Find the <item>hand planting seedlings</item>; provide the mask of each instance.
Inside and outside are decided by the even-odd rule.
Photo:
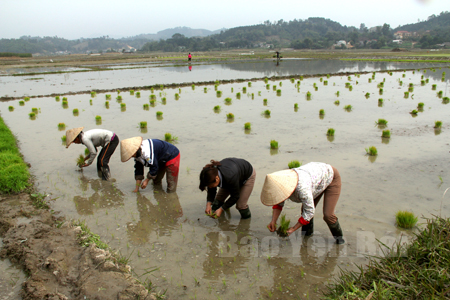
[[[418,219],[412,212],[404,211],[398,211],[396,214],[396,222],[397,226],[401,228],[408,229],[413,228],[416,224],[418,220]]]
[[[390,130],[383,130],[382,133],[382,138],[390,138]]]
[[[435,128],[441,128],[442,126],[442,121],[435,121],[434,129]]]
[[[85,159],[84,161],[84,157],[81,153],[78,158],[76,160],[77,166],[80,168],[82,168],[83,164],[84,166]]]
[[[335,132],[335,129],[331,128],[330,127],[327,131],[327,136],[334,136]]]
[[[288,164],[289,169],[297,168],[301,166],[301,163],[297,160],[292,160],[294,161],[290,161]]]
[[[275,140],[271,140],[270,143],[270,149],[278,149],[279,145],[278,147],[278,142]]]
[[[288,228],[289,230],[290,220],[287,220],[285,215],[284,214],[281,216],[281,220],[280,225],[276,231],[278,235],[278,236],[282,237],[286,237],[288,236],[287,232]]]
[[[371,156],[376,156],[377,154],[377,148],[374,146],[370,146],[369,148],[365,148],[367,154]]]

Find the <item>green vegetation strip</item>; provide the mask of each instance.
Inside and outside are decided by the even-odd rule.
[[[358,272],[342,270],[337,282],[328,285],[328,289],[324,294],[326,299],[448,299],[450,295],[450,278],[449,274],[450,258],[450,219],[435,217],[427,220],[427,224],[415,237],[409,244],[403,246],[399,241],[392,249],[386,248],[384,257],[370,257],[366,268],[360,267]]]
[[[29,178],[30,179],[29,170],[22,157],[17,146],[16,139],[1,117],[0,118],[0,193],[18,193],[30,186]]]
[[[32,54],[30,53],[21,53],[5,52],[0,52],[0,57],[32,57]]]
[[[446,60],[426,59],[382,59],[384,58],[376,59],[356,58],[342,58],[339,60],[350,61],[372,61],[379,62],[377,61],[390,62],[403,62],[422,63],[450,63],[450,60]]]

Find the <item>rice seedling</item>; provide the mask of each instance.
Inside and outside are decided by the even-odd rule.
[[[321,81],[319,82],[323,82],[323,78],[318,79]]]
[[[67,138],[66,139],[66,135],[63,135],[61,138],[62,143],[65,143]]]
[[[421,85],[424,86],[426,82],[424,81],[426,80],[421,80]]]
[[[290,80],[292,84],[293,83],[295,82],[295,78],[291,78]]]
[[[221,107],[219,105],[215,105],[217,106],[214,106],[213,110],[215,110],[213,111],[217,113],[220,112]]]
[[[348,81],[351,81],[352,80],[350,75],[349,77],[348,75]]]
[[[302,76],[300,76],[299,79],[302,80],[305,78]]]
[[[232,99],[230,98],[226,98],[224,99],[225,105],[231,105],[232,103]]]
[[[122,100],[122,96],[120,95],[119,94],[116,98],[116,100],[122,101],[120,100]]]
[[[149,101],[150,105],[150,106],[154,107],[156,105],[156,101],[157,100],[153,99]]]
[[[444,104],[448,104],[449,102],[449,97],[443,97],[442,102]]]
[[[110,100],[111,99],[111,95],[110,94],[106,94],[105,96],[106,100]]]
[[[331,128],[330,127],[327,131],[327,134],[325,135],[330,136],[334,136],[335,132],[335,129]]]
[[[435,121],[434,129],[435,128],[441,128],[442,126],[442,121]]]
[[[413,83],[409,83],[408,87],[414,87],[414,84]]]
[[[418,219],[412,212],[404,211],[398,211],[396,214],[396,223],[398,227],[406,229],[409,229],[415,226],[418,220]]]
[[[314,87],[315,91],[318,91],[318,87],[316,87],[318,86]]]
[[[311,92],[308,91],[306,94],[307,100],[310,100],[311,98]]]
[[[68,100],[67,97],[63,97],[62,99],[63,101],[67,101]]]
[[[55,99],[56,101],[60,101],[60,96],[56,96]]]
[[[266,117],[271,115],[271,111],[270,110],[265,110],[263,113],[265,117],[266,115]]]
[[[382,133],[382,138],[390,138],[390,130],[383,130]]]
[[[147,122],[145,121],[141,121],[139,124],[140,128],[147,128]]]
[[[277,90],[276,92],[279,97],[281,94],[281,89],[277,89]]]
[[[338,96],[339,98],[340,93],[338,90],[336,93],[337,98]]]
[[[425,103],[421,102],[419,103],[418,104],[418,108],[421,109],[422,108],[423,110],[424,104]]]
[[[380,82],[377,86],[379,88],[383,88],[384,86],[384,82]]]
[[[289,162],[288,165],[289,169],[297,168],[301,166],[301,163],[297,160],[293,160]]]
[[[383,88],[380,88],[379,91],[379,95],[382,95],[384,91],[383,92]]]
[[[216,91],[216,95],[217,97],[221,97],[222,95],[222,91],[218,91],[220,90]]]
[[[334,104],[337,106],[341,103],[339,102],[341,101],[337,100],[333,102],[335,103]]]
[[[14,107],[13,106],[9,106],[8,109],[10,111],[14,111]]]
[[[404,98],[409,98],[409,92],[404,92]]]
[[[150,99],[152,100],[156,100],[156,95],[152,94],[151,96],[150,94]]]
[[[378,119],[377,123],[376,121],[375,123],[379,126],[387,126],[388,121],[384,119]]]
[[[140,98],[141,94],[141,93],[142,92],[138,91],[135,93],[137,98]]]
[[[314,88],[318,86],[317,85],[316,83],[313,83],[313,86]]]
[[[35,118],[36,114],[34,112],[30,112],[29,115],[30,118],[33,119]]]
[[[120,105],[121,109],[121,111],[125,111],[126,109],[126,104],[125,103],[121,103]]]
[[[251,123],[250,122],[246,122],[244,125],[244,129],[246,130],[250,130],[251,128]]]
[[[24,97],[24,101],[26,102],[30,101],[30,97]]]
[[[177,94],[176,92],[174,96],[175,100],[178,100],[180,96],[179,96],[178,92]]]
[[[234,114],[233,113],[229,113],[227,114],[226,115],[227,119],[229,120],[234,119]]]
[[[369,98],[370,97],[370,93],[368,91],[365,95],[366,98]]]
[[[371,83],[372,81],[372,79],[370,78],[368,78],[368,83]]]
[[[252,100],[254,99],[254,93],[251,94]]]
[[[90,105],[94,104],[93,103],[91,98],[89,102],[90,102]]]
[[[276,140],[271,140],[270,143],[270,149],[277,149],[279,148],[278,143]]]
[[[409,87],[408,90],[408,92],[412,93],[414,90],[414,88],[413,87]]]
[[[328,81],[326,80],[323,82],[324,86],[327,86],[328,85]]]
[[[163,112],[159,111],[157,111],[156,114],[157,118],[161,118],[163,116]]]
[[[237,93],[236,94],[236,98],[239,99],[241,98],[241,93],[239,92]]]
[[[266,84],[266,89],[269,90],[270,88],[270,84]]]
[[[73,108],[73,114],[74,116],[78,116],[79,115],[79,111],[76,107],[74,110]]]
[[[95,97],[96,96],[96,92],[95,91],[91,91],[91,93],[90,91],[91,97]]]
[[[76,160],[76,163],[79,168],[81,168],[82,165],[84,165],[84,157],[81,153]]]
[[[409,113],[412,115],[417,115],[418,113],[418,111],[414,109]]]
[[[38,108],[32,108],[32,113],[33,111],[36,115],[38,112]]]
[[[294,105],[294,109],[298,109],[298,103],[295,103]]]
[[[247,93],[247,88],[245,87],[243,87],[242,91],[244,94]]]
[[[352,109],[353,108],[352,105],[345,105],[344,108],[346,111],[350,112]]]
[[[433,84],[432,86],[432,90],[436,90],[437,88],[437,84]]]
[[[287,232],[288,228],[289,230],[290,220],[286,219],[286,217],[284,214],[281,216],[281,220],[280,225],[277,230],[277,234],[281,237],[286,237],[288,236]]]
[[[320,109],[319,111],[319,115],[325,115],[325,113],[324,109]]]
[[[266,78],[268,77],[264,78],[264,81],[267,85],[268,81],[268,78]]]
[[[437,94],[440,99],[443,95],[443,91],[441,89]]]
[[[346,82],[345,85],[346,88],[350,87],[351,83],[350,82]]]
[[[405,78],[406,74],[402,74],[402,77]]]
[[[377,148],[374,146],[370,146],[369,148],[365,148],[367,154],[371,156],[376,156],[377,154]]]
[[[263,105],[266,106],[267,106],[268,100],[267,99],[263,99]]]
[[[107,100],[105,103],[105,106],[108,110],[109,106],[109,102]]]
[[[178,138],[174,136],[173,137],[171,133],[165,133],[165,141],[168,142],[176,141]]]
[[[89,155],[90,153],[89,149],[87,148],[85,148],[85,156]]]
[[[66,126],[65,123],[58,123],[58,128],[60,131],[64,130]]]
[[[63,100],[62,103],[63,108],[68,108],[68,101]]]
[[[97,123],[101,123],[102,120],[101,116],[97,115],[96,117],[95,115],[95,120]]]

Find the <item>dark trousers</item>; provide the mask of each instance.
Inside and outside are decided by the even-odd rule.
[[[108,164],[111,157],[119,143],[119,139],[117,135],[114,136],[114,137],[106,147],[103,147],[98,156],[97,163],[97,171],[102,174],[102,178],[106,180],[108,179],[110,171]],[[107,174],[105,174],[105,171],[107,171]]]

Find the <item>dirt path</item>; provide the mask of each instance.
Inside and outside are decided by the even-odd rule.
[[[127,265],[118,263],[117,256],[96,247],[94,243],[87,247],[81,247],[78,241],[86,239],[80,226],[74,226],[69,222],[61,218],[57,219],[48,210],[35,208],[29,194],[24,193],[17,195],[0,195],[0,235],[3,239],[3,246],[0,252],[1,259],[8,258],[21,267],[27,275],[20,296],[25,299],[157,299],[155,295],[151,293],[131,275],[131,268]]]

